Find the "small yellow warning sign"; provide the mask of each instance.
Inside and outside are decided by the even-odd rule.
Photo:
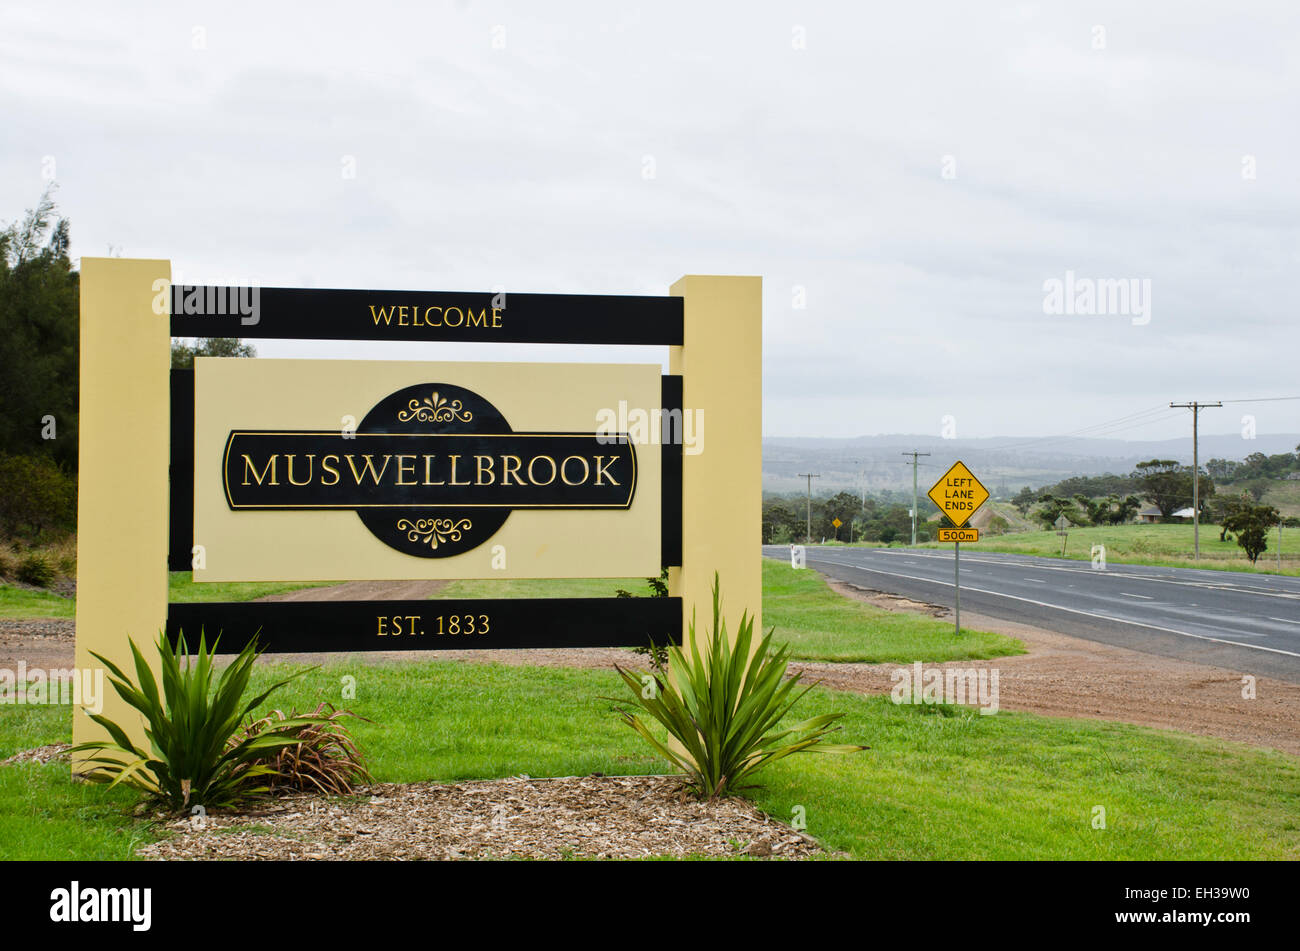
[[[929,491],[928,495],[945,515],[958,527],[964,526],[978,508],[988,499],[990,494],[961,461],[957,461]]]

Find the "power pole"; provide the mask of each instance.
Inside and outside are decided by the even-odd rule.
[[[1198,429],[1199,409],[1204,408],[1222,407],[1222,402],[1206,403],[1192,401],[1183,403],[1170,403],[1170,408],[1190,408],[1193,412],[1193,509],[1194,531],[1194,560],[1199,560],[1199,466],[1198,443]]]
[[[917,486],[918,456],[928,456],[932,454],[913,451],[900,453],[912,456],[913,478],[913,502],[911,514],[911,546],[915,546],[917,542],[917,519],[918,491]]]
[[[807,478],[807,517],[806,540],[811,545],[811,478],[820,478],[820,474],[802,473],[798,476]]]

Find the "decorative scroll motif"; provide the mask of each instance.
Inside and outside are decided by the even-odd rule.
[[[454,520],[450,518],[432,518],[411,520],[403,518],[397,522],[397,529],[406,533],[407,541],[427,543],[432,549],[437,549],[443,543],[461,541],[462,533],[471,529],[472,525],[469,519]]]
[[[435,390],[430,397],[426,397],[422,400],[410,399],[407,410],[399,411],[397,417],[400,422],[408,422],[414,420],[420,422],[472,421],[473,413],[463,409],[462,400],[449,401]]]

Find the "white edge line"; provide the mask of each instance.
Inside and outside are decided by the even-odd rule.
[[[1062,611],[1110,621],[1116,623],[1138,626],[1197,639],[1247,648],[1295,657],[1300,657],[1300,653],[1197,634],[1147,623],[1122,619],[1048,603],[1027,598],[984,589],[962,586],[967,590],[1025,602]],[[892,572],[846,563],[821,560],[824,564],[833,564],[846,567],[851,567],[871,573],[877,573],[948,586],[954,586],[952,582],[938,580]]]

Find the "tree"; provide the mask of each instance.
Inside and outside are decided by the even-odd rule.
[[[852,493],[842,491],[825,501],[822,511],[819,528],[822,534],[829,537],[836,537],[843,531],[847,535],[847,526],[851,525],[854,519],[861,511],[861,504],[860,497]],[[842,525],[840,529],[836,529],[832,521],[837,518],[841,520]]]
[[[1248,504],[1251,500],[1245,492],[1239,495],[1226,495],[1212,499],[1208,506],[1210,516],[1221,528],[1220,541],[1226,541],[1229,520],[1237,513],[1243,504]]]
[[[1041,523],[1047,530],[1053,528],[1057,519],[1063,515],[1072,525],[1085,525],[1089,523],[1086,513],[1082,512],[1077,508],[1074,500],[1045,493],[1039,500],[1041,507],[1035,511],[1033,517]]]
[[[1256,504],[1244,498],[1240,505],[1225,521],[1225,529],[1236,533],[1238,546],[1242,548],[1253,566],[1261,554],[1267,550],[1267,531],[1280,522],[1280,513],[1272,506]]]
[[[77,447],[79,308],[79,277],[69,258],[69,222],[56,217],[56,206],[48,189],[23,218],[0,231],[0,389],[5,407],[0,414],[0,451],[50,456],[67,469],[75,471]]]
[[[192,369],[195,357],[216,357],[251,358],[256,356],[255,348],[238,338],[200,338],[193,346],[187,344],[182,340],[173,341],[171,347],[171,365],[173,369]]]
[[[1143,495],[1159,508],[1162,516],[1168,517],[1180,509],[1191,506],[1193,501],[1193,472],[1191,467],[1182,465],[1175,460],[1154,459],[1136,464],[1134,476]],[[1203,475],[1200,481],[1199,495],[1202,502],[1215,494],[1213,479]]]
[[[1027,515],[1030,509],[1037,500],[1036,493],[1026,484],[1011,500],[1012,503],[1019,512],[1023,515]]]

